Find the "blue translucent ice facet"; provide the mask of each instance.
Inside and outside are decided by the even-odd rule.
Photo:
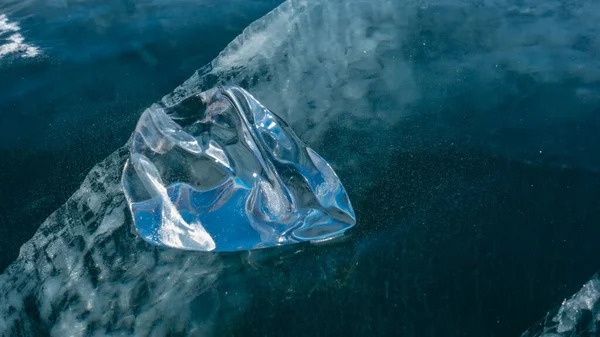
[[[155,105],[145,111],[140,118],[133,134],[130,157],[124,169],[122,183],[137,232],[147,242],[158,245],[198,251],[237,251],[288,244],[305,241],[321,241],[339,236],[355,224],[355,215],[346,191],[330,165],[314,151],[301,142],[287,124],[240,87],[219,87],[190,97],[175,106],[167,108]]]

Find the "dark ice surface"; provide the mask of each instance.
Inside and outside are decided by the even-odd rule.
[[[146,246],[132,234],[122,195],[118,191],[119,166],[126,160],[124,145],[140,112],[209,61],[249,23],[277,5],[270,2],[221,3],[210,6],[180,2],[145,7],[138,3],[50,2],[51,6],[69,5],[53,12],[47,7],[36,16],[27,2],[5,4],[9,18],[21,25],[25,42],[39,47],[42,52],[36,59],[10,56],[0,59],[1,194],[0,239],[4,266],[14,260],[19,248],[53,210],[58,209],[23,248],[21,256],[0,276],[0,307],[7,331],[59,335],[68,328],[71,333],[166,333],[253,336],[305,335],[510,336],[597,336],[598,300],[593,294],[598,285],[600,221],[599,100],[598,27],[599,5],[594,1],[441,1],[435,6],[418,1],[314,1],[292,1],[230,44],[223,57],[203,68],[163,103],[220,81],[236,81],[276,112],[282,114],[301,138],[332,164],[348,192],[359,222],[345,241],[323,246],[306,246],[223,255],[180,253]],[[90,173],[85,184],[79,187],[90,167],[113,153]],[[97,21],[87,21],[89,8],[98,8]],[[72,22],[79,23],[70,36],[61,32]],[[73,8],[73,16],[64,15],[64,8]],[[197,33],[205,24],[212,33]],[[588,306],[580,298],[596,299]],[[204,43],[207,36],[220,42]],[[560,326],[554,317],[566,318]]]

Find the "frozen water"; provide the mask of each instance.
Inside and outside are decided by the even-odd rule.
[[[494,147],[504,154],[529,160],[539,159],[599,168],[596,108],[600,102],[597,89],[600,78],[598,33],[599,1],[466,1],[442,0],[433,5],[426,1],[290,0],[251,26],[214,60],[164,99],[160,107],[180,106],[184,100],[219,84],[237,84],[247,89],[262,103],[275,109],[309,145],[329,141],[352,142],[328,138],[330,129],[341,128],[343,137],[361,136],[360,146],[343,155],[346,165],[365,160],[385,161],[388,148],[421,148],[464,137],[479,147]],[[214,291],[223,262],[213,254],[167,249],[150,245],[129,233],[130,221],[120,183],[121,169],[129,154],[123,148],[93,169],[74,196],[42,224],[35,236],[23,246],[19,257],[0,277],[0,333],[7,335],[159,335],[172,334],[193,335],[210,334],[212,317],[224,309],[226,300]],[[568,335],[574,324],[592,329],[598,301],[589,301],[598,284],[594,280],[580,298],[577,294],[546,333]],[[368,184],[371,172],[361,172],[360,179]],[[402,137],[408,134],[417,135],[411,139]]]
[[[127,141],[142,111],[179,84],[199,67],[209,62],[250,23],[280,4],[283,0],[255,0],[189,1],[149,0],[134,1],[6,0],[0,2],[0,45],[15,45],[7,39],[18,33],[24,38],[23,44],[38,47],[40,55],[28,58],[21,51],[0,57],[0,112],[0,150],[3,159],[0,163],[1,195],[5,197],[0,212],[0,246],[0,271],[4,270],[17,256],[19,247],[29,239],[51,212],[61,206],[80,185],[87,171]],[[28,165],[29,161],[37,162],[50,157],[58,165]],[[202,37],[202,43],[197,43],[199,34],[213,32]],[[9,230],[17,225],[20,231]]]
[[[413,0],[341,1],[312,1],[290,0],[250,26],[209,65],[203,68],[164,101],[176,101],[192,93],[208,89],[216,83],[241,85],[268,107],[277,107],[277,111],[308,144],[325,142],[332,128],[342,129],[347,134],[371,137],[378,146],[369,149],[369,154],[375,157],[378,150],[384,151],[391,146],[408,150],[460,142],[529,162],[599,169],[597,127],[598,85],[600,81],[600,45],[596,37],[600,35],[600,3],[592,0],[572,1],[427,1]],[[349,164],[359,152],[347,156]]]
[[[306,241],[323,241],[340,235],[355,224],[355,216],[344,188],[330,165],[314,151],[303,144],[283,120],[262,105],[246,91],[238,87],[220,87],[193,96],[178,105],[165,108],[155,105],[143,113],[134,132],[130,158],[123,172],[123,184],[138,234],[147,241],[154,244],[184,249],[204,251],[226,251],[245,250]]]
[[[572,337],[595,336],[600,335],[600,279],[597,274],[591,279],[576,293],[570,299],[565,299],[558,308],[550,312],[539,322],[522,335],[522,337],[557,337],[568,336]]]
[[[234,312],[229,303],[232,297],[222,298],[215,283],[223,267],[223,262],[210,253],[194,253],[151,246],[131,235],[127,204],[122,192],[120,181],[123,166],[128,157],[128,149],[124,147],[93,168],[81,186],[66,203],[45,221],[31,240],[22,246],[18,259],[0,276],[0,336],[123,336],[127,335],[160,336],[171,334],[200,336],[211,335],[213,318],[221,310]],[[242,305],[238,298],[231,305]]]
[[[235,275],[226,274],[227,259],[212,252],[198,252],[170,249],[148,244],[132,234],[132,225],[121,183],[123,166],[130,156],[129,145],[118,150],[92,169],[81,186],[66,203],[49,217],[30,240],[21,247],[19,257],[0,276],[0,336],[163,336],[167,335],[214,336],[219,324],[225,325],[243,310],[248,296],[244,290],[244,282],[238,282]]]

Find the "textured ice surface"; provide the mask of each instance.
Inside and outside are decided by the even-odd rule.
[[[600,336],[600,279],[597,274],[593,278],[583,285],[581,289],[569,299],[565,299],[560,306],[552,311],[548,312],[546,316],[521,336],[524,337],[560,337],[567,336],[571,337]]]
[[[131,156],[123,172],[123,184],[138,234],[147,241],[154,244],[184,249],[203,251],[226,251],[245,250],[306,241],[321,241],[341,235],[355,223],[355,216],[344,188],[331,167],[313,150],[302,143],[284,121],[262,105],[246,91],[238,87],[220,87],[190,97],[178,105],[165,108],[155,105],[145,111],[140,118],[133,136]]]
[[[210,334],[212,317],[227,305],[228,298],[219,299],[215,282],[222,268],[222,262],[209,253],[188,252],[151,246],[131,234],[131,223],[120,183],[122,168],[128,156],[128,149],[124,147],[93,168],[78,191],[42,224],[32,239],[22,246],[18,259],[0,276],[0,336],[126,336],[203,335]]]
[[[597,38],[600,34],[600,3],[592,0],[570,1],[487,1],[429,1],[409,0],[345,1],[341,0],[319,1],[290,0],[250,26],[209,65],[203,68],[164,101],[170,102],[211,87],[215,83],[231,83],[241,85],[268,107],[277,107],[277,111],[308,144],[325,141],[332,128],[342,129],[344,134],[371,136],[379,146],[370,149],[371,155],[390,146],[411,150],[460,140],[519,159],[535,162],[599,168],[596,108],[600,102],[598,87],[600,80],[600,45]],[[349,163],[361,154],[359,149],[347,158]]]

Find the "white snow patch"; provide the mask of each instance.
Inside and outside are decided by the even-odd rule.
[[[14,22],[10,22],[5,14],[0,14],[0,59],[10,54],[16,54],[23,58],[29,58],[37,56],[41,53],[38,47],[28,43],[24,43],[25,39],[20,32],[20,26]],[[9,33],[11,33],[7,38],[2,38]]]

